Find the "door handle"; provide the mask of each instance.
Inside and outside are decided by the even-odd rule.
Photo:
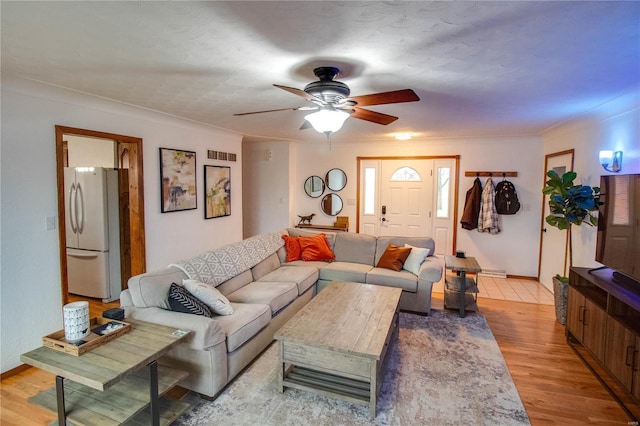
[[[579,316],[578,321],[580,322],[584,322],[584,310],[585,312],[584,306],[580,306],[579,309]]]
[[[547,229],[546,228],[542,228],[542,232],[546,233],[547,231]]]
[[[96,253],[68,253],[68,256],[79,258],[97,258],[98,254]]]
[[[627,346],[626,350],[625,363],[626,366],[633,367],[633,362],[634,346]],[[631,357],[629,355],[631,352]]]
[[[381,208],[381,214],[384,215],[386,214],[386,205],[383,205]]]
[[[78,182],[76,194],[76,199],[79,195],[80,199],[80,206],[81,218],[79,219],[76,217],[78,231],[81,235],[83,232],[84,227],[85,211],[84,200],[83,191],[81,186]]]
[[[72,183],[69,190],[69,202],[68,209],[70,226],[73,233],[77,233],[77,227],[75,215],[76,215],[75,208],[75,194],[76,188],[75,183]]]
[[[389,220],[384,217],[382,217],[381,220],[383,222],[389,222]]]

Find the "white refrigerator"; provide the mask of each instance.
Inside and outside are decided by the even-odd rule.
[[[102,299],[104,303],[119,299],[121,288],[118,177],[117,170],[94,167],[66,167],[64,171],[65,189],[66,250],[67,258],[68,292],[73,294]]]

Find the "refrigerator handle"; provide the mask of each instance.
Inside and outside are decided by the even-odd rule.
[[[80,208],[80,218],[76,217],[77,221],[78,232],[81,234],[83,233],[84,225],[85,214],[84,203],[84,199],[82,187],[79,182],[77,185],[77,193],[76,198],[79,194],[80,202],[79,201]],[[77,206],[78,202],[76,200],[76,208]]]
[[[77,226],[75,222],[75,195],[76,188],[74,183],[72,183],[69,190],[69,204],[68,208],[69,216],[69,220],[73,233],[77,233]]]
[[[69,253],[71,252],[67,252],[67,255],[71,257],[80,258],[89,258],[91,259],[99,257],[97,252],[86,252],[82,253],[76,252]]]

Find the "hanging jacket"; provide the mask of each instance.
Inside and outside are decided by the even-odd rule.
[[[480,211],[478,222],[478,232],[487,232],[491,234],[496,234],[500,232],[499,217],[495,205],[495,189],[491,178],[489,177],[486,182],[482,195]]]
[[[463,213],[461,219],[462,228],[468,230],[472,230],[478,227],[478,222],[482,193],[482,188],[480,179],[476,177],[472,187],[467,192]]]

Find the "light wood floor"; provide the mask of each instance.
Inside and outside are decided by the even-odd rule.
[[[629,425],[629,418],[575,354],[565,342],[564,327],[555,321],[554,307],[547,300],[550,293],[539,284],[528,280],[503,280],[481,277],[480,297],[478,302],[480,313],[485,315],[501,350],[527,412],[533,425],[576,425],[580,424]],[[34,368],[30,368],[18,374],[3,380],[0,386],[0,422],[3,426],[44,425],[56,420],[54,414],[27,402],[28,397],[54,385],[54,376]],[[435,286],[432,303],[433,309],[443,309],[443,298],[442,289]],[[99,315],[102,310],[102,306],[92,306],[93,314]],[[535,304],[530,302],[532,295],[540,298]],[[178,397],[183,393],[177,390],[174,397]],[[518,301],[510,300],[518,297]]]

